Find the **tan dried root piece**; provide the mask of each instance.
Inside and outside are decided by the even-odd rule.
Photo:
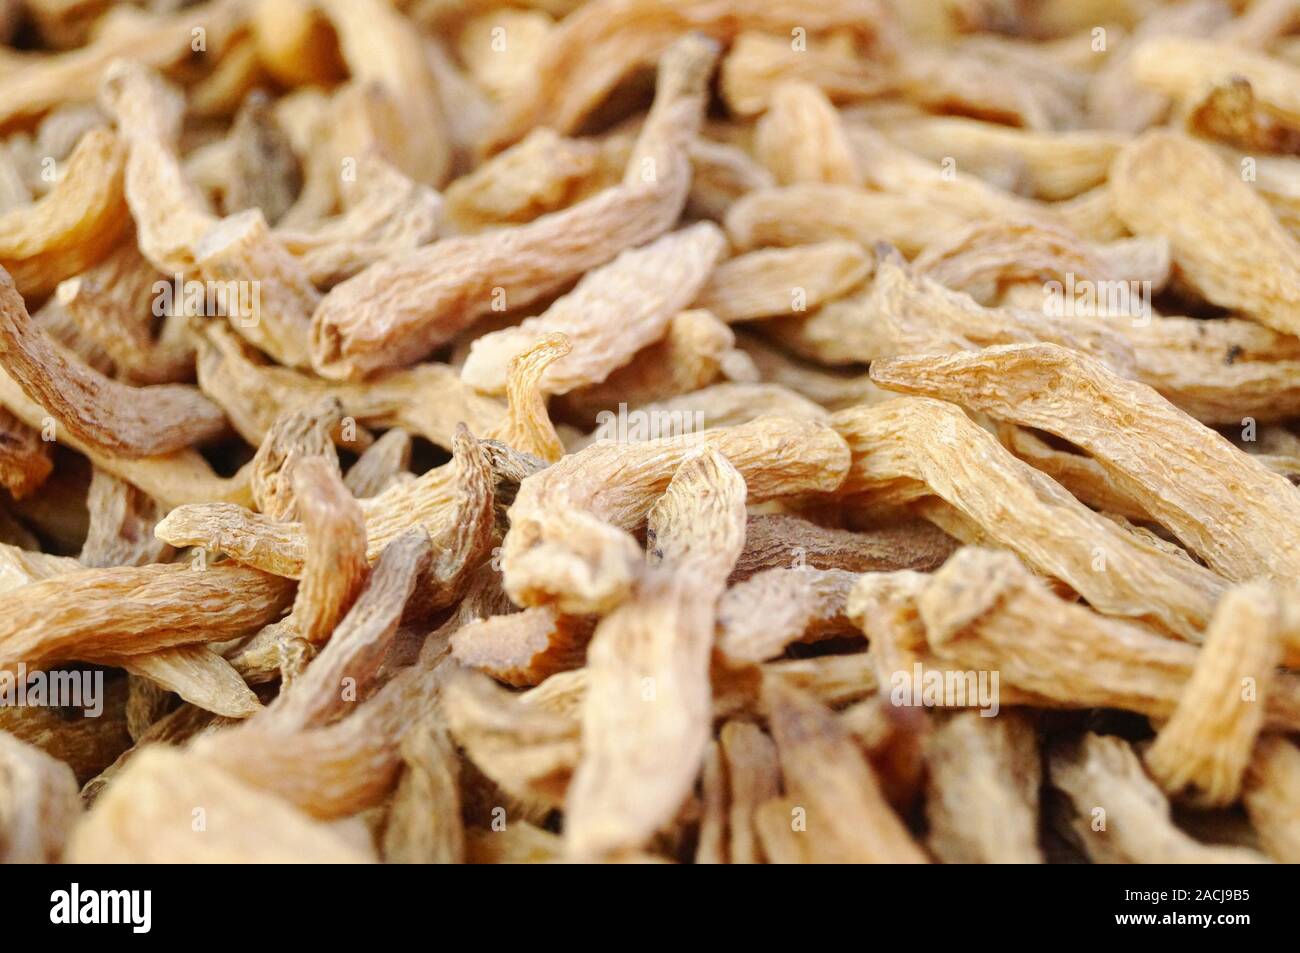
[[[155,528],[155,535],[176,548],[197,547],[206,554],[204,559],[219,554],[228,556],[237,562],[289,579],[297,579],[302,575],[307,552],[307,541],[300,524],[283,523],[234,503],[199,503],[176,506]]]
[[[1132,69],[1135,54],[1148,42],[1166,36],[1208,37],[1220,30],[1232,15],[1229,8],[1217,0],[1196,0],[1196,2],[1173,4],[1154,9],[1137,23],[1131,34],[1120,42],[1119,48],[1110,53],[1089,83],[1086,95],[1087,112],[1097,127],[1136,135],[1162,119],[1170,112],[1171,103],[1168,97],[1137,80]]]
[[[486,675],[463,673],[446,684],[440,709],[454,738],[472,762],[506,793],[526,803],[540,803],[549,807],[560,806],[581,752],[579,721],[570,714],[562,714],[525,703],[526,696],[517,696],[494,684]]]
[[[260,209],[252,209],[226,217],[207,229],[194,247],[194,266],[212,288],[232,289],[223,305],[232,326],[249,341],[284,364],[306,368],[310,317],[321,299],[305,267],[274,237]]]
[[[275,794],[316,818],[331,819],[347,817],[380,804],[392,791],[400,776],[401,760],[399,746],[405,730],[432,712],[451,667],[443,664],[447,660],[445,632],[437,632],[424,642],[416,662],[401,669],[372,696],[356,706],[352,714],[321,727],[302,730],[281,724],[270,709],[234,728],[198,739],[191,748],[195,756],[214,763],[244,783]]]
[[[743,717],[768,714],[769,707],[761,691],[765,684],[778,684],[805,692],[828,706],[838,707],[862,700],[876,693],[878,685],[876,673],[877,661],[871,654],[864,652],[846,655],[831,655],[795,660],[780,660],[740,669],[713,666],[711,672],[714,684],[714,714],[719,717]],[[583,668],[556,674],[520,696],[524,702],[551,712],[576,717],[584,701],[590,669]]]
[[[554,27],[553,15],[557,17],[572,10],[574,5],[562,3],[549,5],[549,9],[512,10],[507,8],[490,10],[473,17],[460,30],[455,43],[461,59],[476,82],[498,101],[506,99],[533,81],[537,62]],[[501,56],[500,37],[509,36],[510,57]]]
[[[972,349],[993,344],[1048,341],[1095,354],[1123,372],[1133,368],[1132,349],[1119,330],[1100,320],[1088,321],[1011,308],[984,308],[968,295],[951,289],[904,263],[895,252],[881,258],[869,290],[834,301],[809,315],[771,322],[764,326],[766,335],[808,358],[831,364],[865,363],[900,354],[931,353]]]
[[[1183,280],[1210,302],[1239,311],[1283,333],[1300,333],[1300,244],[1275,218],[1266,203],[1207,146],[1174,132],[1151,131],[1124,148],[1113,164],[1110,185],[1118,215],[1136,235],[1164,236],[1169,241],[1175,263]]]
[[[1148,295],[1163,289],[1170,273],[1170,250],[1163,237],[1127,239],[1108,243],[1082,241],[1063,229],[1042,224],[1010,221],[977,224],[925,250],[915,261],[916,271],[951,289],[968,292],[979,300],[991,300],[1007,285],[1019,282],[1087,282],[1095,286],[1120,285]],[[1096,309],[1104,316],[1110,303],[1103,299],[1097,302]],[[1121,312],[1113,317],[1140,319],[1143,314]],[[1047,294],[1039,310],[1047,311]]]
[[[676,396],[650,402],[619,400],[613,403],[634,411],[621,419],[618,413],[607,409],[617,392],[611,388],[606,399],[592,402],[603,409],[595,412],[596,428],[590,434],[568,441],[570,453],[601,439],[623,439],[634,441],[681,435],[694,431],[732,427],[768,415],[790,418],[825,421],[830,415],[823,407],[779,385],[742,382],[725,382],[691,390]],[[579,400],[561,404],[567,412],[574,405],[582,406]],[[585,419],[594,408],[583,407]],[[685,316],[704,312],[683,312],[677,320]],[[639,397],[635,389],[627,397]],[[592,390],[605,391],[603,386]]]
[[[20,293],[36,299],[52,291],[61,280],[85,270],[103,258],[129,228],[129,216],[123,192],[123,173],[127,152],[121,139],[108,130],[98,129],[87,132],[66,162],[66,169],[52,190],[31,205],[13,209],[0,215],[0,267],[9,271]]]
[[[566,800],[565,838],[572,855],[589,859],[640,846],[662,825],[670,821],[694,783],[711,731],[709,663],[715,606],[744,542],[746,486],[740,472],[713,446],[685,459],[650,512],[647,536],[650,564],[631,600],[607,616],[598,627],[588,651],[588,686],[583,708],[582,755]]]
[[[856,101],[877,96],[890,89],[892,82],[888,63],[859,56],[850,36],[843,32],[830,33],[825,39],[798,50],[788,37],[746,30],[735,37],[720,67],[720,94],[732,113],[742,116],[756,115],[767,108],[777,89],[792,82],[810,83],[836,103]]]
[[[555,362],[562,360],[572,353],[572,343],[564,333],[544,332],[510,359],[506,381],[508,408],[505,419],[488,434],[488,438],[498,440],[522,452],[531,454],[548,463],[558,460],[564,454],[564,447],[550,419],[546,404],[547,391],[544,383]]]
[[[295,468],[305,459],[318,458],[337,474],[339,465],[332,437],[343,416],[342,404],[335,398],[325,397],[308,406],[283,413],[271,427],[253,458],[250,477],[253,500],[259,511],[273,519],[287,521],[300,519],[294,488]]]
[[[66,841],[82,810],[76,780],[69,766],[6,732],[0,731],[0,863],[12,864],[57,863],[61,861]]]
[[[465,849],[459,782],[459,757],[443,725],[431,719],[411,729],[403,740],[401,747],[404,769],[388,812],[383,841],[383,859],[389,863],[464,863]]]
[[[121,666],[129,672],[176,694],[197,707],[228,718],[247,718],[261,709],[261,703],[229,662],[207,645],[184,645],[117,659],[109,654],[93,660]]]
[[[1058,743],[1049,753],[1050,783],[1069,800],[1063,808],[1065,825],[1089,857],[1096,863],[1260,863],[1268,859],[1249,849],[1201,844],[1176,826],[1171,819],[1169,802],[1144,772],[1139,758],[1124,739],[1089,732],[1075,741]]]
[[[176,151],[186,104],[179,90],[136,61],[116,61],[105,71],[99,96],[104,110],[116,120],[118,131],[129,147],[124,181],[126,197],[135,225],[140,252],[164,275],[187,272],[195,265],[195,247],[205,232],[218,222],[201,193],[187,181]]]
[[[344,715],[349,705],[366,699],[376,689],[378,672],[397,632],[401,617],[430,561],[430,546],[427,534],[417,527],[390,543],[384,550],[347,613],[337,622],[327,645],[302,674],[275,702],[270,713],[277,728],[297,730],[324,726]]]
[[[738,250],[747,251],[766,245],[795,246],[835,240],[850,240],[870,248],[882,240],[898,248],[911,257],[980,218],[916,194],[876,192],[843,186],[819,184],[802,184],[752,191],[735,202],[726,213],[724,224],[729,239]]]
[[[49,442],[41,439],[41,434],[21,421],[8,410],[0,406],[0,484],[15,500],[19,500],[39,488],[49,475],[53,467]]]
[[[525,320],[521,325],[484,335],[474,341],[461,372],[463,380],[484,392],[498,394],[505,390],[508,360],[549,333],[563,333],[574,349],[565,359],[546,368],[539,385],[546,394],[563,394],[578,387],[603,382],[612,371],[630,361],[637,351],[663,337],[672,318],[695,298],[722,252],[726,242],[718,228],[710,223],[700,223],[667,235],[643,247],[624,251],[610,263],[587,273],[572,292],[560,298],[538,317]],[[609,315],[618,313],[618,322],[611,321]]]
[[[365,450],[347,472],[344,478],[345,485],[357,498],[370,498],[380,494],[391,486],[415,477],[409,471],[412,442],[410,435],[398,426],[386,432]]]
[[[853,573],[890,571],[904,569],[926,572],[939,568],[956,547],[955,542],[938,528],[923,520],[912,520],[859,532],[826,528],[793,515],[752,515],[747,525],[745,546],[730,579],[734,585],[763,571],[777,568],[796,569],[841,570]]]
[[[969,116],[1035,130],[1062,130],[1082,126],[1082,101],[1087,76],[1036,48],[979,36],[949,46],[918,48],[902,60],[900,84],[903,96],[932,112]]]
[[[353,79],[362,84],[373,83],[382,87],[394,101],[396,111],[391,139],[384,141],[400,167],[417,182],[439,186],[449,171],[452,159],[450,138],[447,131],[437,84],[420,39],[405,18],[381,0],[321,0],[320,6],[335,27],[341,54]]]
[[[449,218],[460,231],[469,232],[496,225],[520,224],[569,204],[598,172],[601,156],[600,145],[587,140],[564,138],[548,127],[536,128],[523,140],[452,182],[445,193]]]
[[[0,594],[32,582],[84,568],[82,564],[76,559],[22,549],[12,544],[0,544]]]
[[[493,508],[493,473],[487,445],[476,442],[466,433],[461,440],[451,439],[454,461],[411,480],[396,484],[377,496],[359,502],[364,517],[368,559],[377,559],[384,546],[414,526],[424,526],[437,548],[447,551],[448,564],[469,560],[464,550],[451,543],[465,533],[487,534],[492,520],[484,518]],[[228,555],[241,562],[289,578],[301,577],[308,548],[302,525],[282,523],[237,505],[220,503],[178,506],[156,527],[156,535],[177,547],[199,546]]]
[[[790,82],[779,85],[772,93],[767,111],[756,125],[754,148],[759,161],[772,172],[778,184],[819,183],[833,185],[856,186],[863,183],[853,150],[840,117],[825,94],[815,86],[806,82]]]
[[[749,382],[757,375],[747,357],[735,349],[735,334],[708,311],[692,309],[676,313],[662,338],[637,352],[627,363],[611,372],[602,382],[571,391],[558,401],[559,412],[570,419],[601,424],[604,431],[616,428],[619,420],[611,409],[623,405],[640,409],[639,421],[658,424],[641,428],[626,420],[627,440],[642,439],[716,426],[730,426],[766,413],[799,417],[822,417],[824,412],[809,412],[804,401],[800,411],[770,394],[750,393],[756,400],[742,409],[735,401],[740,395],[707,387],[720,376]],[[693,411],[704,413],[703,426]]]
[[[1249,81],[1242,76],[1235,76],[1220,85],[1214,86],[1203,99],[1189,110],[1186,119],[1187,130],[1202,138],[1223,141],[1239,148],[1262,152],[1294,152],[1300,145],[1300,129],[1289,127],[1262,108]]]
[[[853,452],[853,467],[839,492],[902,503],[933,494],[955,507],[999,544],[1014,551],[1039,570],[1065,582],[1103,613],[1136,618],[1188,640],[1199,640],[1217,595],[1225,589],[1224,580],[1183,556],[1174,555],[1088,509],[1051,478],[1012,456],[995,438],[951,404],[925,399],[899,399],[867,409],[842,411],[831,421]]]
[[[1246,775],[1242,799],[1245,810],[1260,838],[1262,848],[1277,861],[1285,863],[1300,863],[1300,817],[1295,810],[1300,798],[1300,748],[1283,737],[1267,736],[1259,740]]]
[[[143,675],[127,671],[126,721],[128,730],[133,740],[139,745],[140,740],[151,727],[167,715],[173,701],[172,694],[159,683]],[[168,668],[170,649],[143,657],[161,656],[163,666]]]
[[[1234,44],[1183,37],[1164,37],[1146,41],[1134,52],[1131,69],[1137,80],[1172,97],[1186,101],[1200,96],[1209,88],[1239,82],[1247,84],[1261,108],[1270,115],[1294,129],[1300,130],[1300,69],[1279,59]]]
[[[953,556],[915,599],[929,647],[950,669],[962,671],[999,671],[1002,684],[1066,707],[1116,707],[1164,720],[1173,714],[1191,678],[1202,650],[1135,625],[1101,616],[1082,606],[1060,600],[1010,553],[967,547]],[[1268,726],[1292,729],[1300,719],[1300,678],[1278,673],[1263,701]]]
[[[251,10],[251,24],[259,60],[265,69],[288,87],[327,83],[342,77],[344,70],[339,54],[337,39],[322,11],[309,0],[262,0]]]
[[[668,230],[681,212],[691,180],[686,150],[701,122],[706,86],[717,48],[699,37],[687,37],[665,55],[660,66],[659,92],[629,161],[623,182],[563,211],[544,216],[528,224],[474,236],[450,238],[375,265],[337,286],[323,299],[312,320],[312,364],[324,377],[353,378],[381,368],[411,363],[492,309],[522,307],[567,284],[575,277],[614,258],[620,251],[644,243]]]
[[[977,352],[922,358],[901,357],[873,364],[872,379],[890,389],[952,399],[996,417],[1056,434],[1093,456],[1123,493],[1143,504],[1147,511],[1217,572],[1235,582],[1266,574],[1289,586],[1300,570],[1300,497],[1288,479],[1272,471],[1216,433],[1169,404],[1147,386],[1117,376],[1088,356],[1048,344],[996,347]],[[1153,459],[1154,447],[1163,454]]]
[[[538,685],[555,673],[579,668],[585,661],[587,645],[595,628],[595,617],[565,615],[550,607],[536,607],[470,622],[452,636],[451,644],[454,657],[463,665],[484,672],[499,681],[516,687]]]
[[[735,126],[711,127],[706,121],[703,133],[688,146],[693,173],[686,209],[687,220],[703,218],[720,221],[731,204],[750,190],[773,187],[776,183],[771,173],[756,161],[742,145],[705,137],[711,130],[727,141],[735,135]],[[600,184],[614,182],[626,166],[636,144],[636,134],[644,125],[635,121],[623,124],[600,140],[600,174],[585,184],[588,190]],[[741,133],[739,141],[746,141]]]
[[[1195,669],[1171,718],[1159,728],[1155,741],[1144,755],[1145,763],[1164,791],[1174,796],[1189,788],[1200,803],[1223,807],[1236,801],[1265,715],[1265,700],[1271,688],[1273,672],[1280,660],[1283,610],[1279,597],[1266,582],[1239,585],[1224,595],[1217,606]]]
[[[93,808],[74,833],[68,857],[76,863],[116,862],[149,863],[203,862],[218,863],[365,863],[376,859],[363,828],[356,821],[342,828],[315,820],[280,799],[251,786],[199,758],[156,744],[136,755],[97,799]],[[201,811],[202,825],[196,825],[195,811]]]
[[[1030,430],[1010,424],[1000,424],[996,430],[1001,443],[1017,457],[1058,482],[1080,501],[1103,513],[1138,521],[1149,521],[1151,516],[1142,504],[1114,486],[1109,476],[1097,461],[1086,455],[1056,448]]]
[[[873,258],[854,242],[829,241],[783,249],[765,249],[738,256],[722,263],[714,270],[694,303],[695,307],[708,310],[721,320],[728,323],[795,314],[814,309],[847,293],[863,282],[873,271]]]
[[[950,157],[958,170],[966,170],[995,184],[1013,178],[1020,189],[1043,201],[1071,199],[1105,182],[1112,159],[1127,140],[1120,134],[1096,130],[1054,131],[1031,130],[955,116],[917,116],[879,124],[880,131],[895,144],[936,163]]]
[[[487,141],[490,150],[513,143],[536,126],[548,126],[568,135],[623,79],[640,67],[659,61],[681,35],[697,30],[725,43],[746,29],[790,36],[794,27],[814,34],[842,27],[870,38],[885,14],[873,0],[836,0],[813,7],[788,0],[631,0],[604,0],[586,5],[568,17],[550,34],[536,66],[537,76],[509,102]]]
[[[925,758],[927,767],[926,812],[930,830],[926,845],[936,858],[946,863],[1043,863],[1043,856],[1038,844],[1040,760],[1034,722],[1018,712],[1005,712],[996,717],[984,717],[982,712],[963,711],[947,717],[925,743]]]
[[[698,802],[700,815],[697,841],[693,863],[698,864],[719,864],[725,862],[726,842],[726,784],[719,743],[711,739],[706,748],[700,773]]]
[[[37,324],[49,334],[51,338],[78,356],[96,370],[106,373],[114,372],[114,363],[106,350],[79,328],[76,322],[59,302],[56,296],[50,299],[32,315]]]
[[[448,449],[457,424],[464,422],[476,433],[486,432],[500,422],[504,412],[500,402],[481,395],[461,382],[455,370],[443,364],[428,363],[384,374],[364,383],[329,382],[286,367],[256,362],[233,332],[213,324],[199,344],[198,376],[200,388],[225,410],[233,426],[247,442],[260,445],[280,412],[301,409],[324,397],[335,397],[341,402],[344,415],[363,425],[379,427],[399,426]]]
[[[284,364],[305,367],[309,318],[320,298],[306,271],[272,234],[261,209],[249,209],[220,220],[211,213],[203,196],[186,179],[175,151],[185,104],[179,92],[136,63],[118,62],[106,73],[101,97],[105,109],[116,116],[120,132],[129,144],[126,174],[126,198],[135,222],[140,250],[153,265],[166,274],[197,273],[206,283],[204,313],[224,316],[240,334]]]
[[[763,861],[756,825],[756,813],[760,805],[779,794],[781,776],[775,743],[757,726],[748,722],[732,720],[723,725],[719,734],[719,742],[726,779],[728,799],[727,815],[728,861],[733,864],[755,864]]]
[[[842,725],[826,707],[800,690],[773,684],[764,688],[771,710],[770,719],[772,734],[777,746],[789,809],[784,820],[808,863],[928,863],[927,857],[885,799],[873,770]]]
[[[365,522],[359,503],[344,487],[336,465],[316,455],[299,458],[286,476],[291,485],[295,509],[300,514],[302,535],[305,539],[305,559],[291,614],[263,629],[233,657],[234,666],[246,677],[260,681],[285,663],[286,654],[314,649],[324,643],[354,602],[365,581],[368,570]]]
[[[848,465],[848,452],[841,438],[822,423],[764,417],[738,427],[630,444],[602,440],[524,480],[510,511],[511,526],[503,542],[502,561],[506,591],[517,604],[531,606],[554,604],[561,611],[576,614],[607,611],[628,597],[642,562],[641,550],[628,532],[638,528],[682,462],[704,444],[721,452],[744,476],[751,502],[837,488]]]
[[[82,565],[89,567],[140,566],[152,563],[166,562],[173,549],[154,535],[154,528],[164,515],[157,502],[135,487],[102,470],[94,469],[87,497],[87,506],[90,516],[89,531],[78,558]]]
[[[155,337],[150,326],[154,304],[159,301],[159,274],[133,243],[121,246],[93,268],[60,284],[54,300],[78,330],[111,358],[118,378],[134,384],[178,383],[192,380],[194,372],[194,345],[182,333],[181,320],[176,317],[165,317],[161,332]]]
[[[43,55],[5,79],[5,96],[0,106],[0,128],[39,116],[66,102],[87,102],[93,100],[104,68],[120,56],[131,56],[150,66],[160,69],[193,54],[194,31],[202,30],[211,52],[220,49],[243,16],[239,4],[225,0],[218,0],[166,16],[135,23],[134,28],[109,31],[82,48],[59,54]]]
[[[8,669],[24,661],[29,667],[78,658],[86,654],[137,655],[186,643],[222,641],[243,636],[279,617],[291,597],[292,583],[254,569],[222,563],[199,569],[182,564],[81,570],[34,583],[4,594],[5,612],[0,622],[0,665]]]
[[[300,263],[317,286],[329,287],[351,277],[377,261],[424,245],[437,235],[443,202],[435,191],[409,178],[378,155],[367,154],[356,158],[356,174],[341,184],[343,210],[339,215],[301,229],[277,229],[275,236]]]
[[[194,388],[181,385],[159,385],[137,388],[109,379],[59,347],[31,320],[23,301],[7,275],[0,269],[0,360],[28,398],[46,409],[58,424],[80,440],[105,452],[132,457],[154,456],[185,448],[221,433],[226,425],[221,410]]]
[[[846,613],[846,600],[858,580],[858,574],[838,569],[774,568],[757,573],[728,590],[718,604],[718,649],[731,663],[760,662],[779,656],[791,642],[810,642],[858,632]]]

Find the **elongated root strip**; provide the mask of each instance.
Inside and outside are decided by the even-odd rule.
[[[55,344],[30,318],[24,303],[7,275],[0,269],[0,362],[29,399],[41,406],[75,437],[101,450],[130,457],[152,456],[179,450],[204,441],[224,431],[225,422],[222,410],[191,386],[163,385],[136,388],[107,378]]]
[[[981,712],[958,712],[944,722],[926,743],[925,758],[929,770],[926,802],[930,833],[927,843],[931,851],[945,863],[1043,863],[1043,857],[1037,842],[1041,772],[1034,726],[1025,716],[1010,712],[987,718]]]
[[[563,455],[564,449],[550,419],[546,405],[546,391],[542,383],[555,362],[566,358],[573,349],[567,335],[557,332],[540,335],[533,344],[520,351],[511,358],[507,375],[508,410],[505,419],[487,434],[488,438],[498,440],[525,453],[530,453],[549,463],[553,463]]]
[[[400,619],[431,556],[428,536],[418,527],[393,542],[384,550],[352,607],[335,628],[327,645],[298,680],[278,700],[270,713],[279,728],[298,730],[326,725],[346,712],[348,703],[362,702],[373,692],[379,667],[395,636]]]
[[[662,61],[659,96],[629,162],[624,182],[576,205],[520,226],[475,236],[452,238],[373,266],[334,288],[322,301],[312,320],[312,364],[324,377],[347,378],[415,361],[493,308],[524,306],[611,258],[668,230],[683,208],[691,175],[686,150],[700,123],[705,89],[716,47],[700,38],[686,38]]]
[[[1240,582],[1265,573],[1288,585],[1300,574],[1300,497],[1289,480],[1273,472],[1215,432],[1173,407],[1148,387],[1119,377],[1095,360],[1064,348],[1045,344],[1000,346],[968,354],[897,358],[872,366],[872,379],[891,389],[951,399],[1002,419],[1048,431],[1074,443],[1097,460],[1124,493],[1143,504],[1150,514],[1225,577]],[[1196,479],[1170,478],[1178,472],[1196,473]]]
[[[1265,703],[1281,653],[1280,634],[1282,607],[1274,591],[1265,583],[1250,583],[1228,591],[1216,608],[1197,665],[1171,718],[1162,726],[1144,761],[1166,792],[1176,794],[1189,787],[1207,804],[1222,806],[1236,801],[1265,713]]]
[[[599,383],[632,358],[636,351],[663,336],[672,317],[693,301],[722,251],[725,240],[716,226],[706,222],[661,238],[641,248],[626,251],[609,264],[588,273],[571,293],[557,300],[542,316],[524,321],[520,326],[488,334],[474,341],[462,372],[462,378],[483,392],[500,393],[506,386],[508,360],[548,333],[564,333],[574,350],[564,360],[548,367],[539,382],[545,394],[562,394],[581,386]],[[618,323],[608,321],[608,314],[616,308],[622,311]]]
[[[1184,557],[1170,553],[1089,510],[1049,477],[1013,457],[986,431],[977,426],[954,405],[913,397],[837,414],[833,422],[853,450],[854,464],[840,492],[907,501],[932,493],[951,503],[991,538],[1024,557],[1031,565],[1069,584],[1101,612],[1142,619],[1189,640],[1198,640],[1211,612],[1214,598],[1226,586],[1220,578]]]
[[[480,670],[507,684],[518,686],[537,685],[555,673],[581,667],[585,659],[587,645],[595,628],[595,619],[589,616],[572,616],[559,613],[551,607],[537,607],[502,615],[498,615],[467,624],[452,637],[453,654],[463,665]]]
[[[847,465],[847,450],[842,440],[822,424],[765,417],[739,427],[625,445],[603,440],[524,480],[511,510],[511,527],[503,542],[502,563],[507,593],[519,604],[535,606],[554,603],[560,611],[576,614],[606,611],[627,597],[641,562],[640,550],[628,532],[638,528],[682,461],[703,444],[721,451],[746,479],[751,501],[837,488]]]
[[[1263,199],[1208,148],[1185,136],[1166,131],[1153,131],[1133,142],[1120,153],[1112,169],[1111,186],[1120,218],[1138,235],[1162,235],[1169,240],[1178,270],[1206,300],[1243,311],[1262,323],[1288,334],[1300,331],[1300,243],[1276,219]]]
[[[843,570],[855,573],[907,569],[929,571],[938,568],[957,546],[952,539],[927,521],[913,520],[860,532],[824,528],[794,515],[752,515],[747,526],[745,546],[731,579],[733,585],[765,569],[806,567],[825,570]]]
[[[93,130],[85,136],[68,159],[66,173],[54,189],[31,206],[14,209],[0,216],[0,267],[10,272],[20,293],[38,298],[52,291],[59,282],[90,267],[103,258],[126,231],[129,221],[123,190],[123,173],[126,151],[120,138],[105,130]]]
[[[128,671],[179,695],[184,699],[200,708],[228,718],[247,718],[262,708],[260,702],[229,662],[206,645],[185,645],[127,657],[114,661],[110,656],[99,660],[114,664],[119,664]]]
[[[929,861],[883,796],[873,770],[829,710],[803,692],[774,685],[765,689],[771,708],[771,723],[791,810],[786,819],[809,862],[838,863],[925,863]]]
[[[9,668],[22,661],[30,666],[77,658],[84,653],[139,654],[190,642],[215,642],[241,637],[277,618],[292,596],[292,583],[250,568],[218,563],[201,569],[186,564],[156,565],[83,570],[32,583],[5,595],[5,616],[0,621],[0,665]]]
[[[775,568],[759,573],[729,590],[720,602],[718,610],[719,629],[718,648],[729,660],[740,662],[760,662],[779,656],[791,642],[814,641],[854,632],[856,628],[846,615],[846,599],[857,582],[858,574],[841,570],[789,569]]]
[[[1088,733],[1076,742],[1059,744],[1050,752],[1050,781],[1067,796],[1064,824],[1094,863],[1265,863],[1266,857],[1247,849],[1202,845],[1172,823],[1168,801],[1143,771],[1141,762],[1128,743],[1117,737]]]
[[[163,863],[204,860],[215,863],[272,863],[279,862],[361,863],[374,861],[373,850],[364,839],[364,831],[358,824],[348,832],[312,819],[275,796],[261,792],[202,760],[156,745],[136,756],[99,798],[84,823],[78,827],[69,851],[72,861],[83,863],[110,862]]]
[[[1110,619],[1055,597],[1012,554],[966,547],[953,556],[915,599],[927,646],[955,671],[1000,672],[1000,683],[1070,707],[1116,707],[1161,719],[1172,717],[1189,683],[1203,649],[1154,634],[1133,624]],[[1265,723],[1274,728],[1300,724],[1300,678],[1279,673],[1263,700]]]
[[[711,722],[708,659],[713,636],[714,607],[743,544],[746,488],[740,473],[717,449],[707,448],[683,462],[649,516],[650,569],[632,600],[601,621],[589,649],[589,681],[583,711],[583,754],[566,801],[566,842],[576,857],[597,857],[642,845],[677,810],[692,785],[706,747]]]

